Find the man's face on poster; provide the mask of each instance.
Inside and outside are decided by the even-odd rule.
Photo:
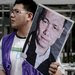
[[[53,45],[58,38],[60,38],[61,35],[64,29],[63,27],[65,19],[62,17],[52,12],[48,11],[47,12],[43,19],[40,20],[39,25],[38,37],[38,41],[41,47],[45,49],[49,48],[48,47]]]

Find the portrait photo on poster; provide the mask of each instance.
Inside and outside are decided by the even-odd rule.
[[[60,14],[49,8],[47,8],[47,7],[40,4],[39,3],[37,9],[32,25],[31,32],[35,32],[34,31],[36,32],[35,40],[36,38],[35,44],[36,42],[36,52],[39,52],[40,55],[40,53],[45,54],[43,53],[47,52],[47,51],[49,48],[51,53],[52,52],[55,59],[57,59],[58,56],[61,51],[62,51],[67,39],[68,38],[74,23],[75,22],[70,19]]]
[[[29,33],[27,42],[25,46],[25,49],[27,49],[27,57],[31,59],[31,60],[28,59],[29,62],[33,62],[30,64],[34,65],[32,64],[35,63],[34,66],[36,68],[43,62],[49,58],[51,62],[52,62],[56,61],[59,55],[63,49],[66,42],[72,29],[74,22],[74,21],[66,17],[51,9],[43,5],[39,4],[37,5],[37,9],[34,17],[33,20],[32,26]],[[38,62],[39,60],[39,64],[37,66],[36,62]],[[35,60],[32,59],[36,58],[35,59]],[[28,54],[29,52],[30,54]],[[30,52],[31,50],[31,53]]]

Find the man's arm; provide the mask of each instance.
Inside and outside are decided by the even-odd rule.
[[[0,75],[5,75],[4,70],[2,64],[2,48],[1,50],[2,43],[2,39],[0,42]]]
[[[0,75],[5,75],[4,71],[0,70]]]

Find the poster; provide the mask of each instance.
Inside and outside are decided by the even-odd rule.
[[[55,62],[59,56],[61,52],[62,51],[65,44],[67,40],[67,38],[68,38],[74,23],[75,22],[70,19],[62,15],[47,7],[43,5],[39,4],[37,5],[37,9],[34,17],[33,20],[32,26],[28,35],[28,37],[25,44],[24,50],[27,51],[27,55],[28,59],[27,60],[30,64],[34,66],[34,68],[37,68],[46,61],[49,60],[50,60],[50,64],[51,62]],[[48,69],[46,69],[45,69],[41,71],[44,75],[44,70],[47,70]],[[46,66],[48,66],[47,64]]]

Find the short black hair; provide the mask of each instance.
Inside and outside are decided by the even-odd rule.
[[[37,8],[37,4],[32,0],[16,0],[14,4],[14,6],[17,4],[23,4],[24,5],[24,9],[28,11],[33,13],[33,15],[34,15]]]

